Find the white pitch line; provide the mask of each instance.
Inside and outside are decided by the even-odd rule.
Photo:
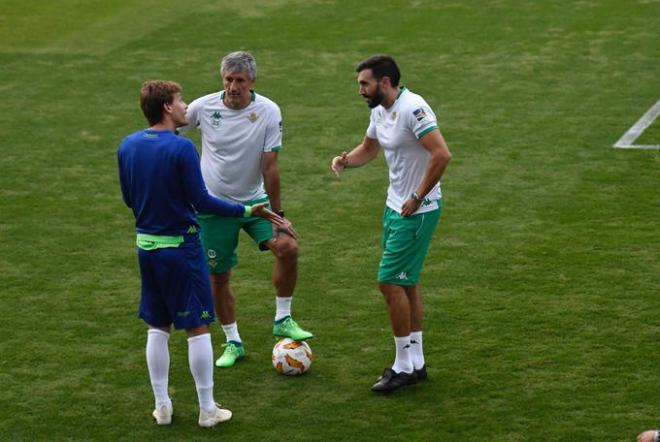
[[[646,130],[660,114],[660,100],[659,100],[612,146],[616,148],[643,149],[660,149],[660,145],[636,145],[632,143]]]

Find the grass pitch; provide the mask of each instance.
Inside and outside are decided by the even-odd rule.
[[[660,46],[656,36],[660,2],[652,0],[445,2],[421,1],[253,1],[240,4],[221,1],[4,1],[0,9],[0,88],[4,100],[0,122],[0,285],[2,317],[0,324],[0,440],[262,440],[627,441],[644,428],[660,425],[660,360],[657,349],[660,321],[659,151],[618,150],[610,147],[659,97]],[[172,427],[160,429],[151,422],[152,399],[144,357],[145,326],[135,318],[139,286],[131,215],[122,202],[116,176],[115,148],[124,135],[146,126],[137,104],[141,82],[159,77],[181,82],[187,100],[219,89],[218,61],[225,52],[250,49],[260,66],[257,90],[281,104],[286,134],[281,159],[284,207],[301,235],[300,279],[293,307],[297,320],[318,336],[310,343],[316,357],[310,373],[295,379],[281,377],[269,366],[274,295],[269,282],[271,260],[243,238],[235,278],[239,323],[249,357],[233,369],[215,373],[216,398],[235,412],[235,420],[210,432],[197,428],[194,386],[188,370],[184,334],[172,334],[170,383],[176,410]],[[372,395],[368,387],[394,356],[384,303],[374,285],[380,248],[380,221],[388,179],[382,158],[337,180],[328,171],[332,156],[359,143],[368,123],[368,110],[357,94],[354,65],[375,52],[391,53],[402,67],[402,83],[424,96],[434,109],[454,157],[444,177],[445,211],[421,278],[426,301],[425,346],[431,381],[385,398]],[[638,141],[660,145],[657,120]],[[216,326],[213,340],[218,355],[223,336]]]

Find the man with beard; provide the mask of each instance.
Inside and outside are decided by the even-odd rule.
[[[170,359],[168,343],[172,324],[177,329],[185,329],[188,337],[189,366],[195,382],[200,408],[198,424],[203,427],[212,427],[231,418],[232,412],[215,404],[213,392],[213,352],[208,324],[214,321],[212,298],[207,269],[199,239],[195,210],[231,217],[263,217],[278,225],[284,225],[284,220],[266,208],[266,203],[249,206],[220,200],[209,195],[202,180],[197,151],[191,141],[174,134],[176,127],[186,123],[186,105],[181,96],[181,86],[171,81],[150,81],[144,83],[141,90],[140,105],[151,127],[134,133],[123,140],[117,151],[120,186],[124,202],[134,213],[137,236],[136,241],[141,278],[141,297],[139,315],[148,326],[146,356],[149,375],[155,399],[155,409],[152,414],[158,425],[169,425],[172,419],[173,409],[168,389]]]
[[[370,123],[362,143],[349,152],[344,152],[332,160],[331,169],[337,176],[346,168],[360,167],[373,160],[382,148],[389,170],[389,188],[383,220],[383,251],[378,274],[379,288],[386,301],[396,347],[395,363],[385,370],[372,387],[372,391],[386,393],[427,378],[427,373],[422,346],[423,301],[418,280],[433,234],[442,210],[442,198],[439,181],[451,158],[451,154],[438,128],[435,115],[424,99],[403,87],[399,87],[400,72],[394,58],[384,55],[376,55],[365,60],[357,66],[359,92],[371,109]]]
[[[253,90],[257,72],[256,60],[249,52],[239,51],[228,54],[222,59],[220,69],[224,89],[197,99],[189,105],[187,115],[190,127],[199,128],[202,136],[202,152],[201,167],[205,183],[212,195],[247,205],[268,202],[273,211],[284,217],[280,195],[280,177],[278,165],[278,153],[282,147],[282,118],[278,104]],[[240,231],[244,229],[262,251],[270,250],[275,257],[272,279],[275,287],[276,297],[273,333],[276,337],[288,337],[294,340],[304,340],[313,337],[312,333],[304,330],[291,317],[292,296],[297,282],[298,264],[298,245],[296,233],[290,223],[283,227],[278,227],[260,218],[238,219],[200,213],[201,236],[210,272],[216,311],[227,339],[223,354],[216,362],[216,366],[223,368],[231,367],[246,354],[236,321],[234,293],[230,285],[231,270],[238,262],[236,251]]]

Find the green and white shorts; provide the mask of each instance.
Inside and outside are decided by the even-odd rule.
[[[442,210],[442,199],[438,201],[439,209],[407,217],[402,216],[387,206],[383,216],[383,236],[382,240],[383,252],[379,267],[378,282],[402,286],[412,286],[417,284],[435,229],[439,221]]]

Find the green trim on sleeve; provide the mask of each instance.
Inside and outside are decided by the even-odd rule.
[[[270,149],[266,150],[266,152],[278,152],[282,149],[282,145],[278,145],[278,146],[271,147]]]
[[[418,135],[417,136],[418,139],[422,138],[425,135],[433,130],[438,128],[438,126],[437,125],[433,125],[424,130]]]
[[[252,216],[252,206],[248,205],[246,205],[243,217],[248,218]]]

